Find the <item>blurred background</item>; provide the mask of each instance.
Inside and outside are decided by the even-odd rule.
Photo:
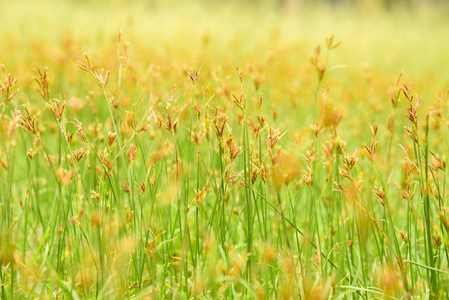
[[[186,73],[190,68],[199,68],[204,62],[203,73],[212,78],[211,73],[235,75],[235,66],[239,65],[244,72],[257,73],[263,81],[263,92],[276,102],[283,102],[286,109],[303,105],[306,110],[318,83],[309,59],[318,43],[324,50],[326,38],[334,33],[336,42],[342,42],[330,55],[323,53],[329,66],[338,66],[327,76],[323,84],[332,86],[336,97],[344,102],[345,98],[360,99],[359,103],[352,101],[350,105],[370,105],[373,111],[380,110],[379,103],[389,100],[388,88],[394,83],[402,70],[406,81],[415,80],[415,86],[430,105],[440,89],[446,90],[449,85],[449,65],[448,54],[449,6],[447,1],[437,0],[418,1],[414,0],[329,0],[313,1],[309,0],[171,1],[154,0],[144,1],[31,1],[0,1],[0,8],[0,63],[5,64],[7,70],[19,77],[21,90],[33,89],[33,68],[48,66],[55,78],[53,87],[75,95],[85,77],[78,68],[77,61],[83,59],[83,53],[88,53],[95,65],[113,70],[117,68],[116,48],[118,32],[122,30],[124,40],[129,42],[130,62],[128,76],[136,82],[149,73],[154,75],[154,89],[158,87],[158,79],[162,78],[160,89],[166,93],[179,78],[189,83]],[[199,80],[207,80],[204,74]]]

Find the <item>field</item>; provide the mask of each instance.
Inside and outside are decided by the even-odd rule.
[[[0,299],[447,299],[449,295],[449,193],[446,188],[449,127],[449,68],[447,35],[449,6],[435,1],[400,1],[389,7],[381,1],[279,1],[149,1],[33,1],[0,1],[0,88],[1,92],[0,147]]]

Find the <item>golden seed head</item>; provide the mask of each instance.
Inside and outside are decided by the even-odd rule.
[[[66,100],[65,98],[61,101],[58,99],[53,99],[52,101],[46,102],[45,103],[46,105],[52,112],[57,121],[60,122],[65,108],[65,104]]]
[[[84,55],[86,59],[86,64],[84,64],[79,61],[78,62],[80,68],[87,73],[91,74],[94,78],[98,85],[104,90],[109,80],[110,71],[109,70],[105,71],[104,69],[95,69],[93,65],[91,64],[89,59],[87,55],[85,53]]]
[[[117,136],[117,133],[115,133],[109,132],[108,135],[108,146],[111,147],[115,140]]]
[[[18,81],[18,79],[14,77],[12,77],[8,72],[7,74],[4,65],[0,65],[0,67],[2,70],[4,76],[4,80],[0,82],[0,91],[1,91],[4,104],[5,104],[11,101],[14,96],[18,93],[19,89],[16,89],[15,87]]]
[[[73,155],[77,162],[79,162],[86,154],[88,150],[87,148],[82,148],[75,150],[73,153]]]
[[[50,97],[49,96],[49,83],[48,72],[48,68],[46,67],[43,72],[39,69],[35,69],[34,71],[37,76],[35,77],[34,78],[38,85],[36,89],[36,91],[45,99],[43,100],[49,101]]]
[[[137,152],[137,148],[136,145],[135,145],[131,143],[129,148],[127,156],[128,156],[128,160],[129,162],[133,161],[135,156]]]
[[[95,190],[91,190],[91,198],[97,201],[98,202],[100,198],[99,193],[98,194]]]
[[[39,133],[37,129],[36,130],[36,126],[35,122],[36,116],[31,117],[31,116],[26,106],[24,106],[24,108],[25,112],[23,113],[17,109],[13,112],[13,116],[18,127],[22,128],[24,130],[29,132],[34,136],[39,139]]]

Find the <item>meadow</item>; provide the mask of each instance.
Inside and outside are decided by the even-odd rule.
[[[447,189],[449,60],[447,34],[449,6],[439,3],[415,1],[386,8],[382,1],[338,2],[288,1],[280,6],[273,1],[155,1],[33,1],[0,1],[0,89],[1,93],[0,146],[0,299],[446,299],[449,295],[449,210]]]

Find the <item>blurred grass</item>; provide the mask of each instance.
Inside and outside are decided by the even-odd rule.
[[[443,60],[448,41],[443,38],[447,27],[447,6],[418,5],[410,8],[404,7],[386,11],[377,5],[341,6],[316,6],[305,4],[277,9],[267,5],[254,5],[231,2],[227,4],[221,2],[175,1],[157,2],[133,1],[129,3],[120,1],[95,2],[59,1],[33,1],[2,1],[0,15],[2,19],[0,35],[4,42],[0,55],[10,58],[5,62],[12,66],[21,55],[32,59],[38,43],[42,45],[44,52],[39,54],[49,61],[52,54],[62,51],[61,43],[72,35],[77,49],[101,51],[115,43],[118,30],[122,28],[132,45],[135,59],[146,63],[151,62],[151,54],[168,55],[175,59],[181,58],[187,62],[204,59],[203,40],[206,36],[210,40],[211,58],[216,63],[222,61],[223,55],[239,63],[238,59],[250,55],[258,60],[264,59],[269,51],[276,49],[292,49],[299,66],[306,60],[311,47],[333,32],[343,42],[341,51],[336,54],[335,60],[359,68],[364,64],[376,71],[395,75],[402,69],[414,76],[425,79],[447,69]]]
[[[101,2],[49,1],[1,1],[0,6],[0,37],[4,45],[0,49],[0,55],[7,69],[23,78],[29,78],[33,68],[48,65],[53,69],[76,70],[76,63],[85,51],[95,59],[107,58],[114,51],[117,33],[121,27],[131,46],[131,59],[137,71],[143,72],[150,64],[159,64],[164,70],[175,64],[193,67],[201,65],[204,60],[207,72],[221,64],[232,68],[236,64],[241,66],[251,61],[254,65],[264,66],[267,85],[278,89],[293,82],[297,84],[309,84],[303,75],[310,68],[308,61],[313,46],[332,33],[343,43],[332,55],[330,64],[347,64],[350,69],[337,71],[331,76],[344,82],[351,79],[354,90],[369,79],[375,84],[387,86],[403,69],[408,80],[415,79],[418,88],[425,86],[425,98],[435,96],[437,89],[449,85],[449,62],[445,59],[449,42],[444,36],[449,22],[446,17],[447,7],[420,4],[410,8],[404,7],[386,11],[378,5],[361,4],[357,5],[324,6],[305,4],[295,6],[291,5],[280,9],[266,4],[253,5],[235,2],[159,1],[135,1],[129,3],[120,1]]]

